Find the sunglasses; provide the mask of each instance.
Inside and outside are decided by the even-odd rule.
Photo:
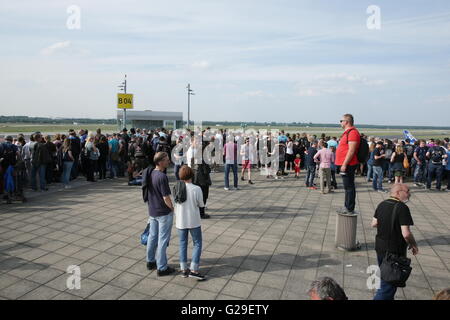
[[[341,123],[345,121],[348,121],[346,120],[340,120],[340,124]]]

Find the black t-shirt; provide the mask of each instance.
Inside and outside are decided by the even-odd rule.
[[[380,156],[382,150],[381,150],[377,148],[375,148],[373,152],[374,152],[374,157],[373,166],[382,166],[382,158],[376,159],[375,156]]]
[[[406,256],[407,248],[407,244],[403,237],[401,230],[401,226],[410,226],[414,225],[408,206],[404,203],[391,198],[384,201],[379,204],[375,212],[374,218],[377,218],[377,232],[375,244],[375,249],[378,255],[384,256],[387,251],[401,255]],[[394,207],[397,203],[396,217],[393,230],[391,232],[392,224],[392,215],[394,211]]]
[[[395,157],[394,155],[394,162],[399,163],[403,163],[405,157],[404,153],[399,154],[396,153]]]
[[[151,174],[151,187],[148,192],[148,211],[150,216],[155,217],[163,216],[167,215],[172,212],[169,207],[165,203],[163,197],[168,196],[171,194],[169,183],[167,175],[160,171],[155,169]]]

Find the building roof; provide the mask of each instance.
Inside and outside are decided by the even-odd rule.
[[[183,121],[183,114],[182,112],[154,111],[147,110],[143,111],[135,110],[127,110],[127,120],[174,120]],[[123,110],[117,110],[117,118],[123,118]]]

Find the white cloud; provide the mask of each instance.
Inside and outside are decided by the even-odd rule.
[[[349,94],[355,94],[355,90],[351,87],[338,87],[334,86],[336,87],[304,87],[297,89],[296,94],[297,96],[308,97],[313,97],[327,95]]]
[[[70,41],[65,41],[61,42],[58,42],[48,47],[41,50],[41,54],[47,56],[51,55],[57,51],[65,48],[69,47],[71,43]]]
[[[191,66],[191,67],[199,69],[206,69],[210,67],[211,66],[209,62],[202,60],[204,61],[200,61],[194,62]]]
[[[371,86],[383,85],[387,81],[381,80],[370,80],[367,78],[357,74],[337,73],[333,73],[329,74],[325,74],[317,75],[314,79],[321,80],[343,80],[349,82],[361,84]]]
[[[450,95],[448,95],[446,96],[435,97],[425,100],[424,102],[428,104],[433,104],[446,103],[450,103]]]
[[[273,97],[273,94],[270,94],[265,92],[261,90],[257,90],[253,91],[248,91],[243,93],[244,96],[251,97]]]

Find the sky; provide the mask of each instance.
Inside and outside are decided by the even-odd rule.
[[[450,126],[450,0],[351,1],[335,0],[281,0],[277,1],[233,0],[148,1],[80,0],[1,0],[0,9],[1,47],[0,54],[0,88],[3,102],[0,106],[0,115],[20,115],[54,117],[115,118],[118,87],[127,73],[128,92],[134,94],[135,110],[175,111],[182,112],[187,120],[187,84],[190,83],[195,95],[191,96],[191,121],[291,122],[338,123],[342,114],[352,113],[357,124]],[[373,12],[366,9],[375,4],[380,10],[379,29],[368,28],[367,22],[373,22]],[[79,19],[74,19],[72,4],[79,9]]]

